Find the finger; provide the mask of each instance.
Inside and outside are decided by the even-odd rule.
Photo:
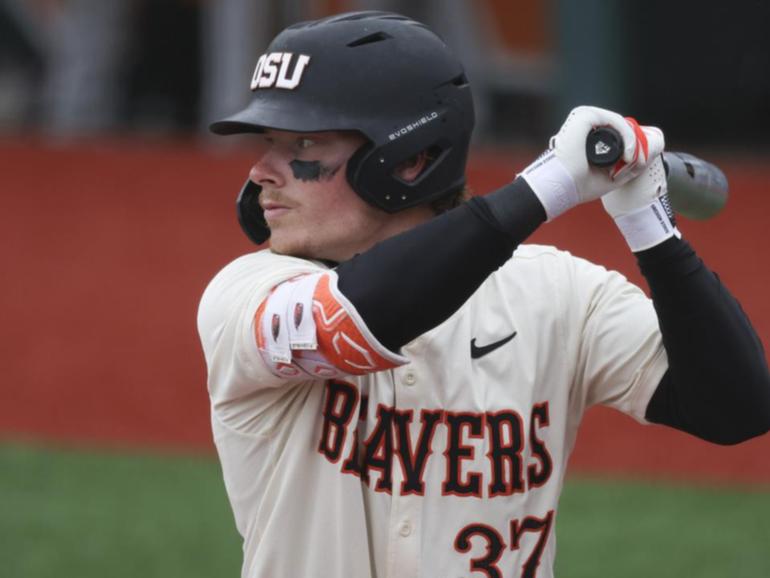
[[[663,132],[658,127],[650,126],[643,126],[642,129],[646,137],[648,145],[648,151],[647,160],[656,158],[658,156],[664,151],[665,145],[665,138]]]
[[[621,180],[631,174],[639,174],[647,164],[650,158],[654,158],[662,152],[664,145],[664,139],[662,131],[656,127],[642,127],[633,117],[626,117],[625,120],[633,135],[633,139],[630,143],[625,140],[624,155],[616,164],[611,171],[611,177],[615,180]]]
[[[633,164],[637,162],[641,159],[643,163],[648,157],[649,153],[647,137],[642,128],[634,118],[630,117],[624,119],[633,132],[633,139],[630,143],[626,145],[624,159],[629,164]]]

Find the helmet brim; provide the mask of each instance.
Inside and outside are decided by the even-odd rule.
[[[219,135],[227,135],[263,132],[267,129],[295,132],[314,132],[344,130],[356,130],[363,132],[359,127],[362,123],[359,119],[351,118],[342,119],[332,112],[321,110],[313,106],[298,106],[294,103],[285,103],[272,99],[255,99],[249,106],[237,113],[222,120],[214,122],[209,125],[209,131]]]

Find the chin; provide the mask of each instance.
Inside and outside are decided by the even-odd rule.
[[[301,239],[288,237],[279,233],[271,235],[270,243],[270,247],[273,252],[278,254],[306,258],[318,258],[314,256],[309,243]]]
[[[271,239],[270,242],[270,247],[273,252],[281,255],[298,256],[297,251],[291,244],[279,241],[277,242]]]
[[[270,240],[270,247],[274,253],[306,259],[341,262],[350,258],[361,250],[356,251],[350,250],[356,246],[319,227],[314,232],[280,229],[273,229]]]

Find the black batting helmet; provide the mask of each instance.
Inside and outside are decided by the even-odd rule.
[[[465,186],[465,167],[474,120],[472,96],[462,65],[440,38],[423,24],[398,14],[375,11],[342,14],[315,21],[298,23],[287,28],[276,37],[259,60],[251,82],[254,99],[244,110],[226,119],[213,123],[210,128],[216,134],[259,132],[265,129],[305,132],[348,130],[358,131],[369,141],[353,155],[348,164],[347,178],[352,189],[368,203],[391,213],[456,193]],[[239,198],[239,217],[248,235],[256,242],[263,242],[270,236],[256,198],[261,188],[248,181]],[[425,150],[431,159],[427,167],[414,182],[406,182],[393,174],[396,167]]]

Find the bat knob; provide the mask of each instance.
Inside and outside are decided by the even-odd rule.
[[[623,143],[620,134],[614,129],[610,127],[599,127],[591,131],[586,138],[586,157],[590,165],[598,167],[609,167],[614,165],[621,157],[623,149]]]

